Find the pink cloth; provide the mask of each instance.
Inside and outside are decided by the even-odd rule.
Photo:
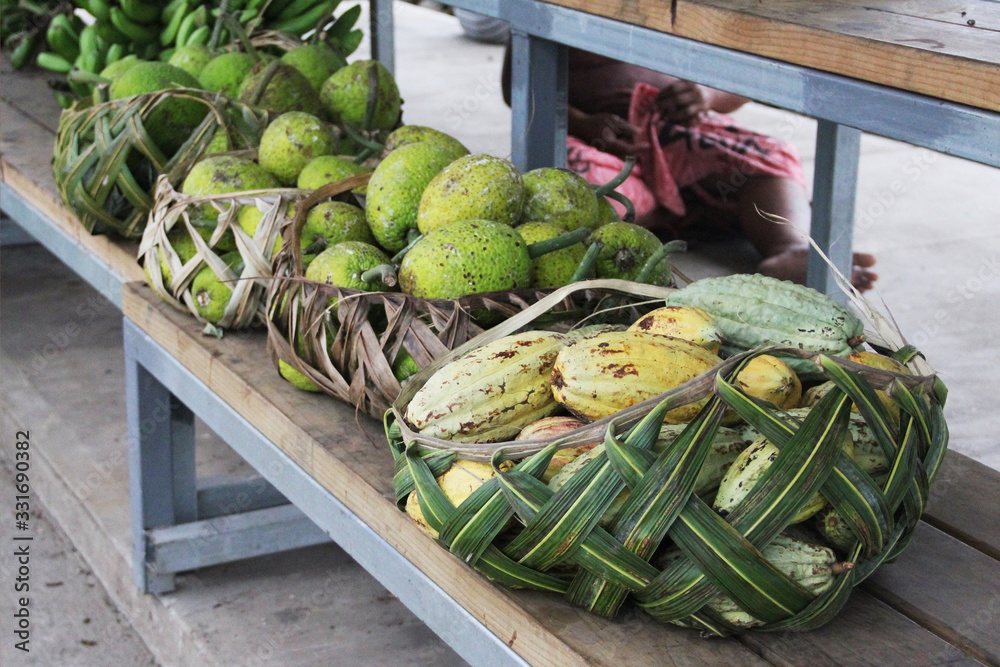
[[[709,205],[731,210],[736,203],[730,197],[745,181],[745,176],[764,175],[791,178],[806,187],[800,158],[796,150],[781,140],[756,133],[739,126],[733,118],[723,114],[712,114],[690,127],[669,124],[661,118],[655,104],[658,88],[639,82],[633,90],[628,121],[640,131],[638,139],[647,141],[652,149],[638,157],[638,163],[630,177],[616,190],[633,201],[637,217],[652,212],[659,204],[681,218],[687,211],[680,189],[691,188]],[[624,163],[616,156],[602,152],[574,137],[567,137],[568,166],[594,185],[607,182],[620,171]],[[706,192],[697,184],[712,175],[732,176],[732,188],[723,188],[717,193]],[[614,205],[621,215],[624,209],[615,201]]]

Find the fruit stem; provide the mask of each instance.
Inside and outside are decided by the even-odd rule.
[[[261,79],[249,102],[250,106],[257,106],[263,97],[271,81],[282,63],[279,61],[275,61],[268,64],[262,75]]]
[[[417,230],[411,229],[408,233],[406,246],[391,258],[391,263],[395,265],[399,264],[412,247],[423,237]],[[416,231],[416,235],[412,233]]]
[[[218,15],[214,24],[212,32],[206,47],[214,51],[217,48],[223,25],[226,21],[229,9],[229,0],[222,0],[218,9]]]
[[[228,29],[232,32],[236,39],[247,53],[253,58],[255,64],[262,60],[261,56],[252,43],[249,37],[241,24],[234,16],[227,14],[219,14],[226,22]]]
[[[397,283],[397,278],[394,265],[390,264],[381,264],[365,271],[361,275],[361,280],[368,283],[380,281],[388,287],[394,287]]]
[[[636,163],[636,158],[629,155],[626,159],[620,172],[608,182],[602,185],[596,187],[594,191],[597,196],[606,196],[629,177]]]
[[[661,261],[665,260],[668,255],[675,252],[684,252],[687,248],[686,242],[682,240],[675,240],[664,244],[659,248],[649,257],[636,277],[635,282],[646,283],[656,267]]]
[[[535,259],[545,254],[568,247],[583,241],[591,234],[590,228],[582,227],[573,231],[564,233],[552,238],[532,243],[527,246],[528,254],[531,259]]]
[[[569,282],[572,283],[585,279],[591,274],[598,257],[605,244],[600,240],[595,240],[588,248],[580,263],[576,269]]]
[[[344,122],[343,129],[349,138],[367,148],[380,152],[384,149],[384,145],[366,138],[354,128],[350,125]]]
[[[635,209],[633,203],[625,195],[613,190],[604,195],[604,196],[620,203],[626,208],[626,213],[623,219],[623,221],[631,223],[635,221]]]
[[[71,81],[77,83],[97,85],[106,84],[110,84],[112,80],[87,71],[79,69],[74,69],[68,74],[67,78]]]

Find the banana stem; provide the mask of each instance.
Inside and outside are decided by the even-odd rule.
[[[598,196],[606,196],[617,187],[623,183],[630,175],[636,163],[636,157],[630,156],[626,158],[621,170],[616,176],[606,183],[595,188],[595,194]]]
[[[528,253],[530,258],[534,259],[548,253],[568,247],[583,241],[591,234],[590,228],[582,227],[571,232],[567,232],[553,238],[533,243],[527,246]]]
[[[585,254],[570,280],[571,284],[587,278],[590,276],[600,253],[604,246],[603,241],[597,240],[589,246]]]
[[[388,287],[394,287],[397,283],[397,277],[394,265],[390,264],[382,264],[365,271],[361,274],[361,280],[368,283],[380,281]]]
[[[218,9],[219,14],[216,18],[211,35],[207,44],[208,48],[214,51],[217,47],[221,35],[222,27],[225,22],[228,15],[229,0],[222,0]]]
[[[651,275],[654,269],[672,253],[677,252],[684,252],[687,248],[686,242],[682,240],[675,240],[664,244],[649,257],[636,277],[635,282],[646,283]]]
[[[604,196],[620,203],[626,208],[626,213],[623,219],[624,222],[634,223],[636,215],[634,206],[630,199],[616,191],[613,190],[604,195]]]

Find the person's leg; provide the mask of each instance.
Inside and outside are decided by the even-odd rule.
[[[807,238],[811,209],[805,190],[792,179],[762,175],[749,177],[735,189],[739,223],[743,232],[763,257],[757,269],[762,274],[803,284],[806,279],[809,246]],[[875,257],[866,253],[854,253],[851,281],[860,292],[870,289],[878,276],[870,269],[875,263]],[[789,222],[785,223],[773,221],[760,213],[772,214]],[[719,192],[720,181],[715,181],[715,187],[707,188],[709,192]]]

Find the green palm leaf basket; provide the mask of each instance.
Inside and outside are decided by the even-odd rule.
[[[280,240],[282,228],[288,224],[287,206],[304,198],[312,191],[289,188],[253,190],[214,195],[187,195],[175,190],[168,175],[161,175],[156,188],[156,197],[140,242],[138,257],[145,270],[147,282],[159,297],[205,324],[207,332],[218,334],[221,330],[238,330],[264,325],[264,295],[273,276],[272,263],[274,248]],[[261,214],[251,237],[239,224],[239,214],[245,207],[255,207]]]
[[[173,186],[180,183],[192,165],[202,157],[220,128],[226,132],[226,149],[257,146],[267,121],[267,113],[219,95],[198,89],[176,88],[125,98],[95,103],[92,99],[83,99],[61,113],[52,163],[54,179],[61,197],[91,234],[114,234],[129,239],[140,238],[154,202],[154,189],[160,176],[165,175]],[[186,137],[176,146],[161,147],[153,138],[162,127],[166,115],[179,104],[202,120],[175,129]]]
[[[360,291],[305,279],[300,239],[306,215],[317,203],[334,198],[350,202],[353,190],[366,183],[371,174],[362,174],[319,188],[297,207],[293,222],[285,227],[282,248],[275,257],[274,276],[266,296],[268,346],[273,362],[287,379],[290,370],[297,372],[296,384],[313,391],[320,391],[379,420],[399,394],[410,373],[449,353],[452,349],[484,333],[491,326],[528,309],[552,291],[548,289],[524,289],[473,294],[455,299],[425,299],[395,291]],[[552,304],[542,318],[549,324],[564,322],[567,326],[590,314],[608,294],[598,289],[576,291]],[[624,320],[637,317],[646,300],[642,297],[621,299],[617,316]]]
[[[946,390],[922,356],[858,297],[857,304],[869,321],[866,336],[872,351],[905,363],[909,372],[880,370],[841,357],[770,345],[737,353],[676,388],[554,437],[486,443],[463,443],[422,434],[406,420],[408,405],[438,369],[478,348],[523,329],[577,289],[617,290],[630,296],[668,298],[675,290],[615,281],[590,281],[555,290],[530,308],[436,360],[406,385],[384,420],[395,463],[396,500],[401,511],[415,504],[438,544],[487,577],[506,586],[548,591],[603,617],[614,617],[627,601],[659,621],[698,629],[708,636],[747,632],[811,630],[833,619],[854,589],[880,565],[896,558],[908,545],[947,447],[948,431],[942,411]],[[807,360],[832,387],[809,410],[783,410],[745,394],[736,377],[752,360],[766,352]],[[718,455],[735,441],[720,424],[734,413],[742,419],[738,449],[749,452],[765,440],[774,446],[764,471],[741,500],[724,512],[712,508],[716,489],[737,466],[732,455],[720,469]],[[482,484],[456,506],[444,490],[444,472],[480,467],[488,462]],[[818,492],[825,499],[826,515],[837,514],[842,532],[832,543],[820,530],[818,518],[793,523]],[[546,471],[558,453],[591,447],[561,486],[546,482]],[[705,400],[694,419],[679,425],[663,424],[670,409]],[[865,434],[879,465],[868,463],[852,447]]]

